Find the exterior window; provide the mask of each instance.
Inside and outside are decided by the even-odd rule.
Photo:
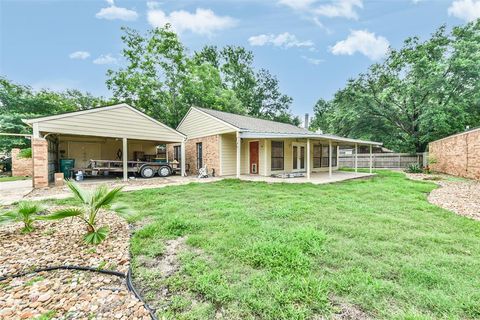
[[[337,148],[336,146],[332,146],[332,165],[333,167],[337,166]]]
[[[199,169],[203,167],[203,150],[202,143],[196,143],[197,161],[197,169]]]
[[[174,146],[174,157],[173,155],[174,160],[179,161],[177,162],[181,162],[181,146]]]
[[[327,145],[322,145],[321,159],[321,167],[328,167],[329,165],[329,156],[328,158],[329,150],[329,146]]]
[[[320,168],[321,166],[322,145],[314,145],[313,148],[313,168]]]
[[[271,144],[271,170],[284,170],[284,142],[282,141],[272,141]]]

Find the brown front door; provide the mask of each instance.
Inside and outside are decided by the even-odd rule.
[[[259,142],[257,141],[252,141],[254,142],[250,142],[249,146],[250,162],[250,174],[258,174],[259,166]]]

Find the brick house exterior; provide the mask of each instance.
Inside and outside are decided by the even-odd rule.
[[[207,167],[209,174],[215,171],[215,175],[220,175],[220,135],[212,135],[209,136],[187,140],[185,144],[186,166],[188,172],[191,176],[197,174],[198,169],[197,148],[197,144],[201,142],[202,150],[202,164]],[[167,152],[169,161],[175,160],[179,160],[175,154],[175,147],[180,147],[180,144],[169,144],[167,147]]]
[[[19,157],[19,154],[21,150],[19,148],[15,148],[11,150],[12,162],[12,176],[16,177],[19,176],[26,176],[31,177],[33,174],[33,165],[32,158],[23,158]]]
[[[480,128],[451,136],[429,143],[429,158],[435,160],[431,165],[432,170],[457,176],[474,179],[480,179]]]

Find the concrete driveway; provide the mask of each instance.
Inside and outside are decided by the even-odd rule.
[[[9,205],[13,203],[22,199],[26,195],[32,191],[32,180],[21,180],[4,182],[0,182],[0,205]]]

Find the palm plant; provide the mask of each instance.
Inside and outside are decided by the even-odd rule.
[[[0,223],[15,222],[23,222],[24,226],[21,232],[28,233],[34,230],[33,222],[37,220],[41,220],[43,218],[38,214],[44,209],[40,204],[28,201],[23,201],[18,204],[15,210],[6,212],[0,214]]]
[[[75,198],[83,205],[80,207],[75,207],[59,210],[45,218],[50,220],[71,217],[78,217],[87,224],[87,232],[84,237],[84,241],[89,244],[99,244],[105,239],[108,234],[109,230],[107,226],[97,227],[97,219],[100,209],[107,207],[111,205],[114,210],[118,212],[125,212],[129,209],[125,206],[115,202],[117,196],[123,187],[117,187],[110,190],[105,185],[101,185],[90,191],[82,188],[72,180],[67,180],[66,184],[70,188]]]

